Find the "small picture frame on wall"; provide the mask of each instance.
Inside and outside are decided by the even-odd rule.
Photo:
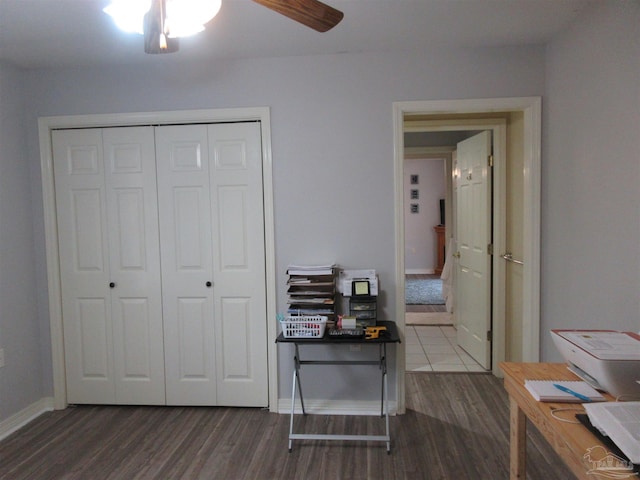
[[[410,207],[410,211],[412,214],[416,214],[419,213],[419,205],[417,204],[411,204]]]
[[[411,189],[410,193],[410,197],[412,200],[417,199],[419,199],[419,190],[417,189]]]
[[[413,175],[410,175],[410,182],[412,185],[416,185],[419,184],[419,175],[415,174],[411,174]]]

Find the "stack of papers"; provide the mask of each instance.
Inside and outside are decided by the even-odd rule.
[[[606,399],[596,390],[587,383],[583,381],[525,380],[525,386],[527,389],[537,401],[548,402],[561,402],[582,403],[588,401],[578,396],[586,397],[591,401],[605,401]],[[563,387],[574,393],[562,390],[555,385]]]
[[[292,315],[314,315],[331,316],[335,315],[335,273],[337,268],[336,264],[308,265],[299,265],[289,264],[287,270],[289,278],[287,283],[288,287],[289,302],[288,313]]]
[[[597,428],[605,435],[609,437],[628,458],[633,464],[640,464],[640,401],[632,401],[630,402],[609,402],[595,405],[585,404],[584,407],[593,426]]]
[[[287,271],[288,275],[292,276],[296,275],[301,276],[312,276],[329,275],[333,275],[334,273],[335,264],[327,264],[323,265],[289,265]]]

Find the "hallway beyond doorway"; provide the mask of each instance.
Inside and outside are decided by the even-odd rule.
[[[419,301],[409,303],[408,304],[405,297],[405,312],[446,312],[446,308],[444,298],[438,298],[437,301],[432,303],[427,300]],[[413,274],[405,274],[405,285],[411,281],[418,281],[422,280],[437,284],[437,289],[436,296],[439,297],[442,295],[442,281],[439,275],[433,274]],[[429,288],[429,284],[425,284],[422,288]],[[430,296],[425,293],[424,298],[430,298]]]
[[[446,311],[446,307],[444,303],[432,304],[409,304],[405,303],[405,321],[406,325],[453,325],[452,315]],[[407,274],[405,277],[405,283],[410,280],[429,280],[433,282],[439,282],[439,290],[442,291],[442,281],[438,275],[432,274]]]
[[[487,372],[476,361],[457,345],[455,328],[451,326],[418,326],[407,325],[405,330],[406,352],[406,372]]]

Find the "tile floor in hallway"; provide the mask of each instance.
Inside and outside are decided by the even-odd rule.
[[[406,371],[441,372],[487,372],[475,360],[456,344],[456,329],[452,326],[433,326],[407,325],[405,329],[406,350]]]

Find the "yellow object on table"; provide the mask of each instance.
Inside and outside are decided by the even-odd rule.
[[[379,338],[380,334],[382,331],[386,331],[386,327],[384,326],[375,326],[371,327],[370,325],[370,327],[366,327],[365,332],[365,339],[375,339]]]

